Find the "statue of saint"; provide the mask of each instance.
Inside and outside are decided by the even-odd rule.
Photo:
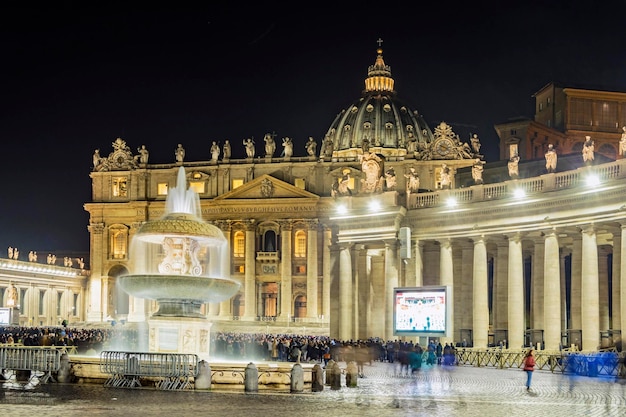
[[[308,141],[305,145],[306,150],[308,155],[311,156],[315,156],[317,144],[313,138],[314,137],[310,137],[309,136]]]
[[[265,146],[265,157],[272,157],[276,149],[276,146],[273,135],[269,133],[268,133],[264,136]]]
[[[213,141],[210,150],[211,155],[211,159],[213,162],[217,162],[220,152],[220,148],[216,141]]]
[[[385,172],[385,176],[386,190],[389,191],[394,191],[396,188],[397,184],[397,180],[395,171],[392,167]]]
[[[248,138],[243,141],[243,143],[245,147],[246,154],[248,158],[253,158],[255,155],[255,143],[253,139],[252,138]]]
[[[623,130],[620,141],[619,142],[619,154],[624,157],[626,157],[626,126],[623,126],[622,130]]]
[[[586,140],[583,144],[582,153],[583,161],[586,163],[591,163],[594,159],[594,153],[595,147],[594,142],[591,138],[590,136],[586,136]]]
[[[289,158],[294,155],[293,154],[293,143],[291,139],[292,138],[286,137],[282,139],[282,145],[284,149],[283,148],[282,156]]]
[[[518,166],[520,158],[518,154],[516,153],[512,155],[508,163],[508,168],[509,176],[514,179],[518,178],[519,176],[519,166]]]
[[[450,189],[451,187],[451,182],[450,171],[446,164],[444,162],[442,165],[440,176],[440,180],[441,188],[444,189]]]
[[[472,167],[472,176],[476,184],[482,184],[483,182],[482,174],[484,169],[483,164],[481,160],[477,158],[474,163]]]
[[[230,159],[232,151],[231,149],[231,145],[228,139],[226,139],[224,144],[223,147],[223,159],[227,160]]]
[[[175,149],[175,154],[176,160],[177,162],[182,163],[184,159],[185,155],[185,151],[181,144],[178,144],[176,151]]]
[[[473,134],[473,135],[470,139],[472,149],[475,155],[479,155],[480,153],[481,144],[477,134]]]
[[[140,164],[146,164],[148,163],[149,153],[144,144],[140,148],[138,148],[139,158],[138,157]]]
[[[18,292],[16,287],[15,287],[12,282],[7,289],[7,307],[17,307],[18,303]]]
[[[420,179],[414,167],[409,168],[409,173],[404,175],[407,180],[406,185],[406,189],[407,193],[417,193],[419,189],[420,183]]]
[[[547,152],[545,154],[546,165],[546,169],[548,173],[553,173],[556,171],[557,159],[557,154],[552,144],[550,144],[549,143]]]

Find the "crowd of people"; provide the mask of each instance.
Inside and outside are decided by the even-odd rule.
[[[394,363],[407,372],[413,372],[421,367],[423,363],[430,365],[448,365],[454,363],[455,349],[452,344],[442,345],[431,340],[426,347],[411,341],[390,340],[386,341],[379,338],[342,341],[326,336],[283,334],[215,332],[211,336],[211,357],[220,360],[310,362],[319,363],[325,366],[331,359],[337,362],[356,362],[360,373],[363,374],[363,365],[374,361]],[[104,328],[75,328],[66,326],[38,327],[5,326],[0,328],[0,344],[31,346],[75,346],[78,354],[97,354],[105,350],[137,351],[141,337],[138,330],[129,326],[118,325]]]

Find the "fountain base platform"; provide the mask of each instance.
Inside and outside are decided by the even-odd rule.
[[[213,323],[205,318],[152,316],[148,319],[149,343],[149,351],[160,353],[179,353],[196,354],[202,360],[208,360],[210,352],[210,332]]]

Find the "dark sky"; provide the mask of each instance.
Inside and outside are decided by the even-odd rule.
[[[51,6],[25,8],[23,2],[7,1],[0,6],[0,98],[1,177],[3,185],[0,197],[0,252],[17,245],[24,258],[30,249],[40,252],[88,251],[88,216],[82,205],[91,199],[90,174],[93,150],[99,148],[106,157],[115,138],[122,137],[133,150],[143,144],[150,150],[150,162],[172,163],[177,142],[186,147],[188,161],[209,159],[210,142],[230,139],[235,157],[243,155],[242,139],[253,136],[258,142],[266,132],[275,132],[278,139],[289,135],[295,142],[294,156],[304,156],[304,142],[311,135],[319,142],[338,113],[360,97],[369,65],[374,64],[378,37],[382,38],[385,63],[391,66],[398,97],[422,114],[433,129],[443,119],[466,141],[470,133],[478,133],[488,162],[498,159],[497,137],[492,125],[520,116],[533,116],[533,94],[550,81],[580,84],[626,92],[626,6],[624,1],[587,2],[559,1],[438,3],[427,7],[418,2],[360,2],[310,3],[244,5],[235,1],[233,6],[190,5],[136,7],[124,3],[56,2]]]

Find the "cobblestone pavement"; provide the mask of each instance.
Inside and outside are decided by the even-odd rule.
[[[603,416],[626,416],[626,380],[620,380],[563,375],[542,371],[535,371],[530,392],[525,389],[525,373],[518,369],[503,370],[487,368],[435,366],[423,368],[414,376],[400,375],[394,364],[374,363],[364,367],[365,378],[358,378],[358,387],[332,390],[327,385],[322,392],[293,394],[202,392],[196,391],[166,392],[149,389],[117,389],[94,385],[48,383],[32,391],[23,391],[0,388],[0,404],[4,415],[40,415],[44,409],[46,416],[131,416],[135,415],[226,416],[284,415],[313,416],[440,416],[515,416]]]

